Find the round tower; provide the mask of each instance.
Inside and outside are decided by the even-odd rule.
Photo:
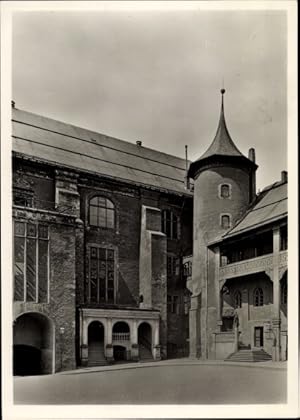
[[[209,282],[213,281],[209,273],[209,244],[219,238],[233,226],[245,212],[247,208],[255,196],[255,172],[257,168],[254,149],[250,149],[248,158],[243,155],[235,145],[227,129],[224,112],[224,89],[221,89],[221,109],[219,122],[215,138],[205,153],[190,165],[187,177],[194,178],[194,209],[193,232],[193,255],[192,298],[190,321],[190,350],[191,356],[207,356],[206,344],[207,338],[203,331],[208,329],[208,307],[213,309],[214,301],[209,307]],[[196,333],[201,330],[201,337]],[[201,313],[196,312],[201,307]]]

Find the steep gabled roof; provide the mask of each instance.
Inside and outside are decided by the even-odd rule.
[[[13,151],[19,154],[56,165],[120,180],[172,192],[191,195],[185,188],[186,163],[184,159],[98,133],[38,115],[13,108]]]

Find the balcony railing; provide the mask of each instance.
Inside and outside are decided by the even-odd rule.
[[[130,339],[130,333],[113,333],[112,335],[112,339],[115,341],[129,341]]]

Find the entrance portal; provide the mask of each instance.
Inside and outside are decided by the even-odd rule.
[[[254,332],[255,336],[254,337],[254,346],[257,347],[263,347],[264,343],[263,331],[263,327],[255,327]]]
[[[89,324],[88,329],[88,366],[94,366],[105,363],[104,346],[104,328],[102,323],[98,321],[94,321]]]
[[[150,325],[146,322],[143,322],[139,325],[138,332],[139,356],[140,360],[151,359],[153,359],[152,352],[152,330]]]
[[[117,361],[123,361],[127,360],[126,355],[126,349],[125,347],[116,345],[117,346],[113,346],[113,352],[114,360]]]
[[[19,316],[15,322],[13,332],[13,369],[14,375],[22,375],[20,376],[46,374],[53,373],[53,329],[51,321],[43,314],[31,312]]]

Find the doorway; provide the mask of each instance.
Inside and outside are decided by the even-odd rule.
[[[105,361],[104,348],[104,328],[102,323],[98,321],[93,321],[88,327],[88,366],[95,366],[101,364]]]
[[[264,340],[263,327],[255,327],[254,330],[254,346],[257,347],[263,347],[264,343]]]
[[[53,325],[51,320],[43,314],[35,312],[29,312],[19,316],[14,323],[13,332],[13,369],[14,375],[26,376],[27,375],[37,375],[54,373],[54,361],[53,346],[54,342]]]

